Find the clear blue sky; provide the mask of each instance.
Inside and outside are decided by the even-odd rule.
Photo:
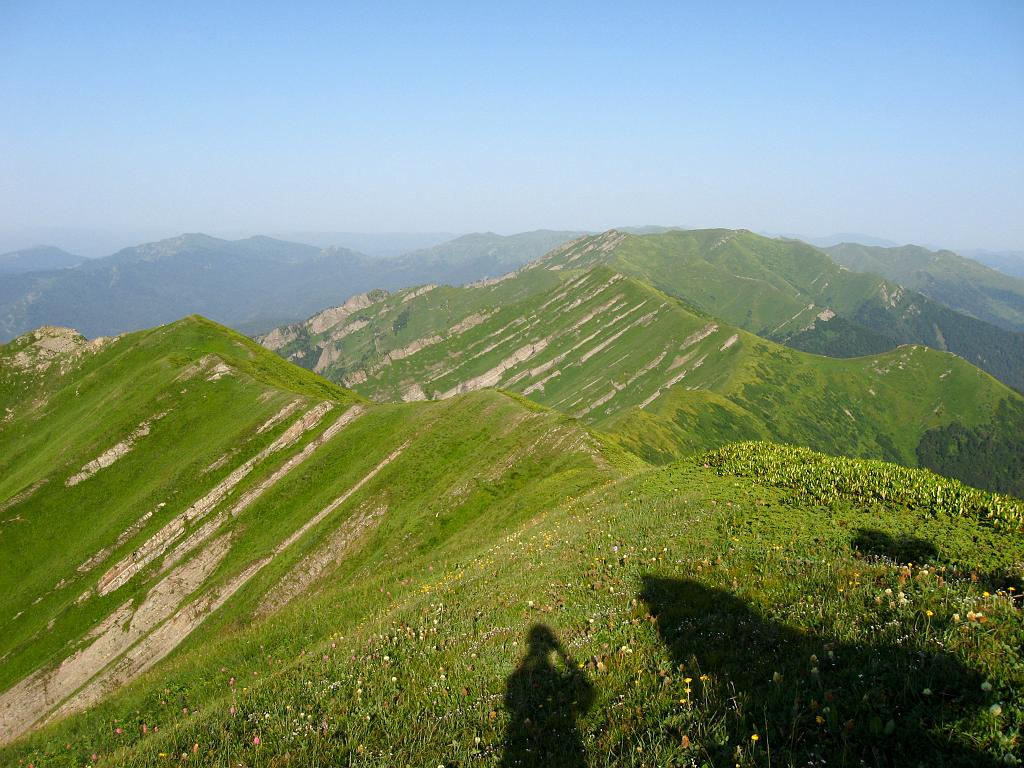
[[[597,228],[646,223],[741,227],[812,235],[843,231],[957,247],[1024,248],[1024,2],[592,3],[383,3],[67,2],[0,0],[0,230],[45,226],[224,232],[302,230],[508,232],[539,228]]]

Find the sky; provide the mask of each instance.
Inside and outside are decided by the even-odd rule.
[[[1024,2],[747,2],[585,3],[185,2],[137,3],[0,0],[0,233],[93,231],[136,237],[198,231],[234,235],[287,231],[423,232],[520,231],[542,228],[599,230],[618,225],[722,226],[811,236],[854,231],[892,240],[963,248],[1024,249]]]

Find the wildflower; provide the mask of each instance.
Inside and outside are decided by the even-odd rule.
[[[115,728],[115,732],[118,736],[119,735],[123,734],[123,728],[119,727]]]
[[[752,734],[750,738],[753,743],[755,743],[760,739],[759,735],[755,733],[756,734]]]
[[[927,697],[932,695],[932,692],[930,688],[927,688],[923,689],[922,694]]]
[[[992,689],[992,684],[988,681],[984,681],[981,685],[981,690],[986,693],[990,692]]]
[[[998,703],[994,703],[989,707],[989,711],[993,716],[998,717],[1002,714],[1002,708]]]
[[[927,617],[931,617],[934,615],[933,611],[929,609],[930,610],[926,610],[926,615]]]

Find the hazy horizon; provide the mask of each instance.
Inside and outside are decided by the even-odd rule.
[[[28,231],[91,231],[99,243],[131,244],[182,233],[511,233],[537,229],[600,230],[627,223],[657,222],[820,235],[855,231],[886,240],[958,249],[1024,250],[1024,158],[1019,129],[1024,113],[1024,6],[1013,2],[910,4],[894,9],[791,3],[776,8],[684,9],[671,4],[552,9],[540,4],[501,9],[455,4],[368,9],[313,2],[296,11],[219,4],[145,8],[113,3],[13,2],[0,9],[0,94],[9,116],[0,129],[0,242]]]
[[[0,255],[42,247],[56,247],[71,254],[92,259],[113,255],[126,248],[175,238],[188,234],[200,234],[231,241],[261,236],[320,247],[340,246],[371,256],[385,257],[403,255],[473,234],[489,232],[502,236],[509,236],[524,233],[515,231],[476,230],[472,232],[421,232],[399,231],[377,232],[303,231],[189,230],[175,231],[163,229],[108,231],[48,228],[41,227],[15,231],[0,231]],[[934,250],[951,250],[967,257],[983,253],[1024,258],[1024,249],[1003,248],[997,249],[978,248],[968,244],[956,246],[925,241],[895,241],[867,232],[798,233],[737,227],[734,229],[747,229],[768,237],[794,238],[822,247],[842,242],[854,242],[871,246],[894,247],[905,245],[915,245]],[[542,228],[556,231],[597,233],[611,229],[632,229],[646,227],[690,229],[713,229],[717,226],[700,227],[680,224],[620,223],[612,226],[591,230],[570,227],[556,228]]]

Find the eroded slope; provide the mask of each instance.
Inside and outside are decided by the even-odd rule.
[[[475,304],[449,316],[439,289],[412,291],[405,302],[384,301],[366,307],[367,319],[360,320],[360,346],[349,346],[352,334],[332,343],[329,328],[321,334],[322,354],[333,361],[323,372],[374,399],[385,401],[442,399],[488,387],[509,389],[610,433],[636,453],[656,462],[739,439],[774,439],[838,453],[882,458],[912,465],[935,458],[917,450],[926,435],[955,423],[969,430],[992,424],[1003,407],[1015,429],[1024,431],[1024,408],[1018,395],[956,356],[913,345],[861,358],[827,358],[796,351],[710,317],[645,284],[603,265],[580,271],[573,266],[595,253],[614,251],[623,236],[569,245],[557,271],[538,263],[500,284],[512,294],[518,281],[543,273],[563,275],[560,283],[546,292],[521,290],[527,297],[482,310],[477,288],[469,292]],[[444,316],[448,322],[412,340],[395,322],[403,315],[422,328]],[[981,483],[1004,491],[1022,488],[1019,467],[1011,479],[1000,476]],[[459,289],[445,289],[460,298]]]
[[[284,361],[234,333],[197,317],[168,326],[120,338],[96,350],[72,332],[45,332],[0,349],[9,417],[0,428],[2,522],[0,526],[0,738],[6,742],[38,724],[86,708],[157,664],[212,621],[246,621],[278,611],[337,569],[348,553],[368,545],[392,558],[428,543],[437,549],[481,526],[492,534],[522,519],[538,505],[615,475],[596,441],[565,418],[526,408],[501,393],[486,393],[441,404],[376,406]],[[56,337],[64,345],[53,355],[35,348],[50,349]],[[10,361],[28,356],[37,362],[16,367]]]

